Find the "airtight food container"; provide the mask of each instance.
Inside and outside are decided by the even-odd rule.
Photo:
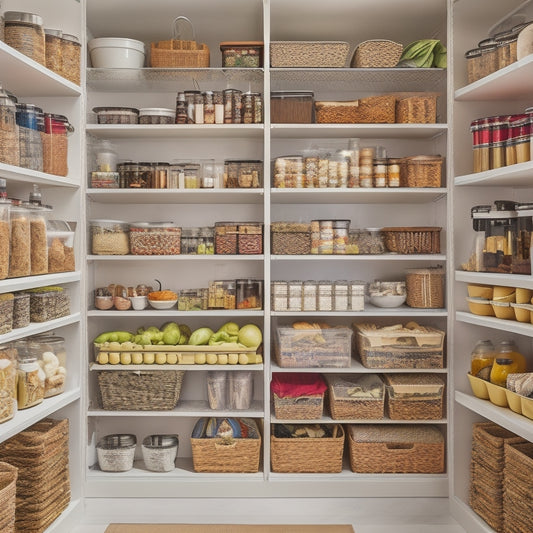
[[[98,124],[111,124],[115,125],[124,124],[137,124],[139,121],[139,110],[135,108],[121,107],[97,107],[92,110],[97,116],[97,120]]]
[[[97,38],[93,39],[88,42],[88,48],[91,60],[92,66],[96,68],[143,68],[146,56],[144,42],[126,38],[114,38],[108,37],[106,38]]]
[[[175,110],[166,108],[141,108],[139,111],[139,124],[175,124]]]

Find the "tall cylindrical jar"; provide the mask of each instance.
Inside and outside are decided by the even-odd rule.
[[[64,177],[68,176],[68,133],[72,131],[72,126],[68,123],[68,118],[62,115],[52,114],[47,113],[44,115],[45,131],[43,138],[43,172]]]
[[[31,272],[31,241],[30,218],[29,210],[22,206],[16,206],[12,205],[10,209],[10,249],[9,272],[9,277],[16,277],[29,276]]]
[[[47,231],[47,220],[51,212],[51,208],[46,206],[41,206],[27,205],[30,221],[30,243],[31,251],[30,255],[31,275],[39,275],[48,273],[48,254]]]
[[[52,335],[34,336],[28,340],[30,352],[37,360],[45,375],[45,381],[44,398],[52,397],[64,392],[67,372],[67,355],[64,337]]]
[[[0,86],[0,162],[12,165],[19,166],[20,162],[19,149],[19,132],[17,122],[17,109],[15,104],[5,91]]]
[[[0,198],[0,279],[4,279],[8,277],[9,271],[10,239],[10,212],[11,202],[6,199]]]
[[[38,171],[43,171],[43,153],[42,138],[40,130],[40,123],[43,114],[42,109],[32,104],[16,104],[16,117],[19,133],[20,166],[26,168]]]
[[[61,30],[55,29],[44,29],[45,35],[45,55],[46,67],[61,76],[63,71],[62,46],[62,42],[61,42],[63,34]]]
[[[62,61],[62,68],[61,72],[63,77],[68,80],[77,85],[81,83],[80,77],[81,53],[81,44],[77,36],[69,34],[63,34],[61,39]]]
[[[42,65],[46,65],[45,52],[45,37],[42,18],[38,15],[31,13],[15,11],[8,11],[4,13],[4,41],[10,46],[14,48],[21,53],[29,57]]]

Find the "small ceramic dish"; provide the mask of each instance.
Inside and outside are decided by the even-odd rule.
[[[176,305],[177,303],[177,299],[173,300],[150,300],[148,299],[149,304],[155,309],[160,310],[165,310],[170,309]]]
[[[490,401],[494,404],[501,407],[508,407],[507,397],[506,393],[506,389],[502,387],[489,382],[486,382]]]
[[[521,400],[522,398],[520,395],[510,390],[506,389],[506,394],[508,406],[514,413],[522,414]]]
[[[468,373],[467,376],[468,377],[473,394],[478,398],[488,400],[489,396],[487,386],[487,381],[472,375],[473,374]]]

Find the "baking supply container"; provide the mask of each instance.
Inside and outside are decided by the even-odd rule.
[[[45,132],[42,137],[43,149],[43,172],[65,177],[68,175],[68,135],[74,131],[66,116],[56,114],[44,113]]]
[[[143,68],[145,60],[145,47],[142,41],[126,38],[117,38],[106,37],[88,40],[87,45],[91,60],[93,68]]]
[[[11,203],[8,199],[0,198],[0,279],[4,279],[8,277],[9,273],[10,239],[10,213]]]
[[[67,354],[65,346],[65,340],[63,337],[51,335],[41,335],[28,338],[28,346],[30,351],[37,359],[40,367],[45,374],[44,391],[44,398],[52,397],[65,391],[67,372]]]
[[[263,308],[263,280],[243,279],[236,279],[236,309],[242,309],[259,310]]]
[[[60,75],[62,75],[63,62],[62,55],[61,39],[63,34],[62,30],[58,29],[50,29],[44,28],[45,38],[45,55],[46,67],[51,70]]]
[[[48,254],[48,273],[65,272],[75,271],[75,264],[74,241],[75,232],[68,223],[62,220],[47,220],[47,230],[46,234],[47,238]]]
[[[12,419],[16,412],[17,408],[17,351],[11,345],[0,345],[0,424],[8,420]]]
[[[234,371],[228,373],[228,398],[229,408],[237,410],[249,409],[251,405],[253,397],[253,371]]]
[[[15,11],[7,11],[3,13],[4,21],[4,39],[5,43],[42,65],[46,65],[45,52],[45,36],[43,26],[43,19],[38,15],[31,13]]]
[[[178,451],[179,439],[177,435],[149,435],[143,439],[142,446],[142,454],[145,466],[149,470],[153,472],[167,472],[172,471],[175,467],[175,462]]]
[[[207,392],[209,407],[214,410],[220,410],[228,408],[228,375],[227,377],[228,372],[224,371],[208,371],[207,376]]]
[[[37,359],[30,349],[30,342],[26,340],[15,341],[13,346],[17,352],[18,363],[17,378],[17,395],[18,409],[21,410],[40,404],[44,400],[45,382],[45,374],[39,364]]]
[[[14,277],[29,276],[31,273],[31,247],[30,210],[25,207],[12,205],[10,209],[10,237],[9,277]]]
[[[125,472],[132,469],[136,445],[137,441],[135,435],[131,434],[113,434],[107,435],[99,440],[96,446],[99,468],[105,472]]]
[[[13,306],[13,321],[12,328],[15,329],[21,328],[29,326],[30,322],[30,295],[23,292],[14,293]]]
[[[222,53],[222,67],[255,68],[261,68],[263,65],[263,41],[229,41],[220,43],[220,49]]]
[[[20,157],[19,166],[38,171],[43,171],[43,145],[41,132],[44,132],[44,122],[42,109],[32,104],[22,104],[16,103],[16,120],[19,132],[19,145]]]
[[[139,111],[139,124],[175,124],[176,112],[174,109],[160,108],[140,108]]]

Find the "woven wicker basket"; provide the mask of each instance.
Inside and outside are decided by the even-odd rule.
[[[440,156],[428,156],[421,155],[402,158],[400,165],[400,187],[417,187],[421,188],[428,187],[441,187],[442,179],[442,170],[443,158]]]
[[[217,438],[190,438],[191,444],[194,471],[199,472],[211,472],[216,473],[220,472],[229,473],[249,473],[258,472],[261,452],[261,438],[244,438],[232,439],[228,442]]]
[[[345,67],[349,51],[349,43],[338,41],[272,41],[270,44],[270,57],[271,67],[278,68],[336,68]]]
[[[440,253],[440,237],[441,227],[386,227],[381,230],[387,250],[390,252],[402,254],[436,254]]]
[[[7,462],[18,469],[18,475],[16,493],[16,530],[27,532],[43,532],[65,510],[70,501],[69,452],[69,441],[68,420],[44,419],[0,445],[0,459]]]
[[[323,412],[324,394],[294,397],[280,397],[273,392],[275,416],[281,420],[303,420],[320,419]]]
[[[432,268],[418,269],[409,269],[406,274],[406,279],[407,297],[406,302],[408,306],[416,308],[444,308],[444,269],[437,267]]]
[[[437,99],[437,95],[429,95],[410,96],[396,100],[396,123],[418,123],[423,124],[432,123],[436,123],[437,119],[436,107]]]
[[[503,493],[503,511],[504,515],[503,526],[504,533],[526,532],[533,531],[533,509],[531,495],[531,481],[533,477],[533,443],[506,443],[504,447],[505,459]]]
[[[319,101],[315,102],[315,111],[316,123],[360,123],[364,124],[381,123],[395,123],[395,113],[396,96],[387,94],[386,95],[372,96],[351,101]]]
[[[15,530],[16,484],[18,472],[16,467],[4,462],[0,462],[0,508],[2,511],[0,514],[0,531],[5,532],[11,532]]]
[[[472,435],[472,454],[471,452],[469,503],[472,509],[480,516],[494,529],[499,532],[503,531],[504,521],[504,506],[503,502],[505,454],[506,445],[523,443],[527,441],[492,422],[474,424]]]
[[[177,405],[180,395],[182,383],[185,371],[165,370],[129,370],[119,371],[111,370],[97,371],[98,381],[102,407],[105,410],[133,410],[146,411],[171,410]]]
[[[306,255],[311,253],[311,233],[309,224],[304,224],[285,222],[275,222],[271,224],[271,240],[272,254],[277,255]]]
[[[271,436],[271,464],[273,472],[298,473],[337,473],[342,471],[342,462],[345,434],[342,426],[337,424],[332,427],[332,437],[316,438],[279,438],[275,436],[273,430]]]
[[[394,41],[383,39],[368,40],[358,44],[353,54],[350,66],[354,68],[391,68],[396,66],[401,56],[403,49],[403,45]]]
[[[194,29],[190,20],[186,17],[180,16],[175,19],[173,23],[173,39],[156,42],[151,43],[151,47],[150,66],[156,68],[206,68],[210,66],[210,52],[208,46],[203,43],[198,43],[195,38]],[[179,33],[177,29],[177,24],[182,20],[187,22],[192,29],[193,40],[186,40],[178,39]]]
[[[375,425],[348,425],[348,437],[351,468],[353,472],[366,473],[444,473],[445,444],[443,435],[436,426],[418,425],[377,424]]]

